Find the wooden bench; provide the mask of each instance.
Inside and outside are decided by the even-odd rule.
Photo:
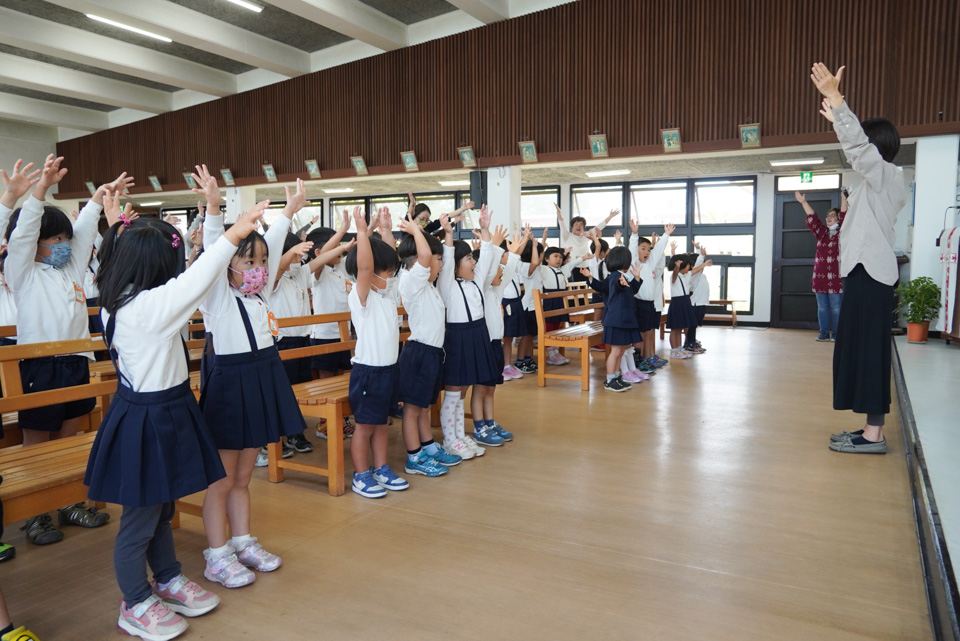
[[[741,301],[721,299],[709,301],[709,306],[722,306],[726,308],[730,315],[709,315],[705,316],[704,321],[717,322],[730,322],[732,328],[737,328],[737,310],[734,304]],[[663,312],[660,322],[660,339],[665,340],[667,314]],[[671,300],[665,299],[664,304],[668,305]]]
[[[603,303],[578,304],[578,297],[583,298],[586,294],[578,289],[543,294],[539,289],[533,293],[538,330],[538,387],[545,387],[547,378],[571,380],[580,380],[582,391],[588,391],[590,387],[590,375],[589,368],[590,348],[602,342],[603,330],[601,321],[588,321],[551,331],[546,331],[545,324],[549,318],[566,314],[577,315],[603,308]],[[574,348],[580,350],[581,371],[579,376],[546,373],[546,348],[552,346],[563,348]],[[546,312],[543,309],[543,300],[563,298],[565,308]]]
[[[0,489],[0,497],[4,502],[4,522],[9,523],[25,519],[68,504],[86,500],[87,492],[83,479],[90,450],[102,417],[102,408],[107,398],[116,391],[116,381],[89,382],[82,385],[40,392],[25,394],[20,375],[19,361],[24,359],[68,355],[104,349],[102,340],[93,338],[65,341],[0,347],[0,381],[4,396],[0,400],[0,413],[8,413],[93,397],[100,401],[95,411],[87,416],[83,434],[29,446],[16,445],[0,450],[0,473],[5,477]]]

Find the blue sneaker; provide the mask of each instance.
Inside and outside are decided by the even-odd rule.
[[[359,474],[355,472],[353,477],[352,488],[353,492],[367,498],[381,498],[386,496],[386,490],[374,479],[372,471],[368,471]]]
[[[511,442],[514,438],[514,434],[504,429],[499,423],[495,423],[492,429],[496,435],[500,437],[504,442]]]
[[[373,477],[378,484],[384,489],[394,491],[399,491],[408,489],[409,483],[392,471],[389,465],[385,465],[380,468],[375,470],[371,469]]]
[[[494,429],[485,425],[474,429],[473,439],[482,445],[495,447],[504,445],[504,439],[495,433]]]
[[[417,456],[415,460],[408,455],[405,466],[405,471],[409,474],[417,474],[429,477],[437,477],[448,473],[447,468],[437,464],[432,457],[422,450]]]
[[[461,456],[447,452],[442,447],[438,447],[436,452],[432,454],[426,453],[435,463],[445,467],[452,467],[460,464],[463,460]]]

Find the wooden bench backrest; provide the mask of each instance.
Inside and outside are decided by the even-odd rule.
[[[540,334],[545,333],[545,323],[547,319],[558,316],[588,312],[603,308],[603,303],[577,304],[577,299],[585,296],[584,291],[577,289],[561,291],[545,294],[537,289],[533,293],[538,330]],[[543,308],[543,299],[564,298],[564,308],[545,312]]]

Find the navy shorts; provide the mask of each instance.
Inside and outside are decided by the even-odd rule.
[[[387,424],[397,404],[399,392],[399,365],[379,366],[371,366],[355,363],[350,377],[349,388],[349,398],[354,418],[356,424],[380,426]]]
[[[443,370],[444,352],[442,348],[434,347],[414,341],[409,341],[401,353],[399,360],[400,381],[399,386],[399,399],[402,403],[422,408],[428,408],[438,400],[443,381]]]
[[[283,360],[283,366],[292,385],[307,382],[313,380],[311,369],[311,357],[304,357],[295,359]],[[311,346],[311,342],[308,336],[297,336],[295,337],[281,337],[276,346],[280,351]]]
[[[79,355],[58,356],[24,360],[19,363],[24,392],[29,393],[45,391],[86,384],[90,383],[89,359]],[[18,419],[20,428],[54,432],[60,430],[64,421],[89,414],[96,405],[95,397],[32,409],[20,410]]]
[[[705,318],[706,312],[706,306],[702,305],[695,305],[693,307],[695,315],[697,319],[697,326],[702,326]]]
[[[311,368],[323,372],[330,372],[335,373],[339,371],[348,371],[352,369],[351,356],[350,350],[345,350],[326,354],[316,355],[311,358]],[[324,345],[341,342],[339,339],[317,339],[311,338],[311,345]]]
[[[635,314],[640,333],[657,329],[659,325],[659,316],[656,311],[655,306],[653,301],[638,299],[634,298]]]

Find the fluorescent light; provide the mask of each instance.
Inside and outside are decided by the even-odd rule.
[[[438,181],[440,185],[445,187],[462,186],[468,186],[471,184],[469,180],[461,180],[457,181]]]
[[[138,206],[145,207],[150,207],[159,206],[163,204],[163,201],[158,201],[154,202],[144,202],[138,203],[137,202]]]
[[[342,188],[336,189],[330,188],[332,189],[323,189],[324,193],[330,194],[345,193],[350,193],[354,191],[352,188]]]
[[[585,176],[592,178],[626,175],[631,173],[631,170],[627,169],[620,169],[616,170],[612,170],[595,172],[587,172]]]
[[[171,43],[172,39],[160,35],[131,26],[98,16],[91,14],[86,14],[88,18],[116,27],[169,43]]]
[[[229,2],[255,12],[260,13],[264,8],[252,3],[245,0],[226,0]]]
[[[790,160],[785,160],[769,161],[770,165],[775,167],[784,166],[818,165],[823,164],[825,158],[819,157],[821,158],[813,158]]]

